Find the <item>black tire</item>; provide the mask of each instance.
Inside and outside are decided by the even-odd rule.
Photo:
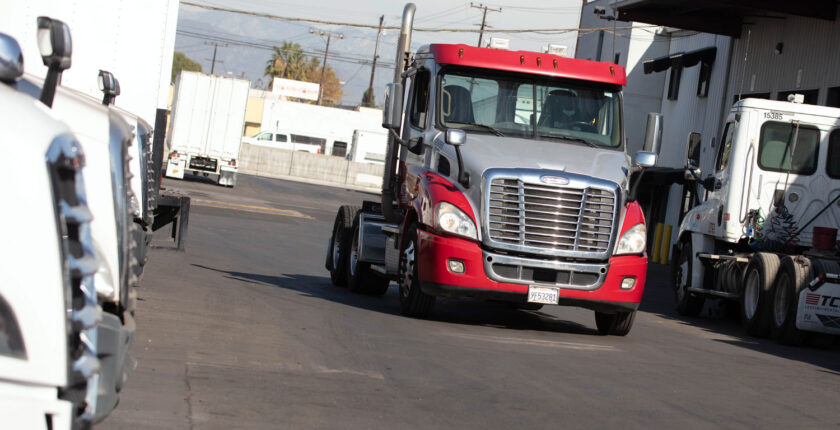
[[[626,336],[632,328],[635,319],[636,311],[609,313],[604,313],[596,311],[595,314],[596,324],[599,334],[603,335]]]
[[[813,277],[813,272],[811,262],[802,257],[793,258],[787,255],[781,261],[779,270],[776,277],[772,306],[772,320],[771,333],[774,340],[781,344],[792,345],[801,345],[804,341],[807,335],[796,327],[796,318],[799,294],[802,290]]]
[[[327,252],[326,267],[329,272],[332,283],[337,286],[345,286],[347,281],[346,263],[349,245],[349,241],[351,237],[352,223],[355,216],[360,211],[359,207],[346,205],[339,208],[335,220]]]
[[[750,336],[764,337],[769,336],[772,322],[772,311],[774,292],[774,285],[780,265],[779,255],[763,252],[757,252],[752,257],[748,265],[742,285],[741,310],[741,322]]]
[[[361,212],[357,212],[353,222],[349,242],[350,244],[347,248],[346,265],[347,287],[352,292],[362,294],[381,296],[386,292],[390,282],[389,279],[377,273],[370,267],[370,263],[359,262],[357,258],[359,242],[358,241],[360,225]]]
[[[416,257],[417,243],[417,225],[412,223],[407,232],[407,237],[401,250],[400,261],[400,281],[399,296],[402,313],[407,316],[418,318],[426,318],[431,312],[435,303],[436,298],[421,291],[418,275],[419,271]]]
[[[706,298],[686,291],[691,286],[691,282],[693,267],[693,250],[690,237],[682,239],[679,249],[679,254],[672,267],[673,286],[675,293],[675,306],[678,313],[683,316],[696,317],[702,310]]]

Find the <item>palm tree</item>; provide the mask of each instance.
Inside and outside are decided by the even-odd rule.
[[[272,56],[267,62],[265,74],[269,76],[297,80],[305,80],[308,68],[305,53],[298,43],[284,41],[281,47],[274,46]]]

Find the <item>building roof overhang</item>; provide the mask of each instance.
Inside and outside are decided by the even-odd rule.
[[[617,18],[622,21],[639,22],[736,37],[740,37],[743,26],[749,18],[762,17],[780,17],[787,14],[835,21],[837,14],[837,0],[810,0],[806,1],[774,0],[625,0],[613,3],[613,8],[617,10]]]

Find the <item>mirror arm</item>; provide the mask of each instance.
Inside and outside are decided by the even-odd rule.
[[[463,163],[460,146],[454,146],[456,154],[457,162],[459,171],[458,176],[458,182],[466,188],[470,188],[470,177],[468,172],[466,172]]]

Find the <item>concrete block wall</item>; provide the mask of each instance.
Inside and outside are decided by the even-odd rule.
[[[342,186],[355,189],[376,192],[380,190],[384,166],[376,164],[352,162],[342,158],[305,152],[280,149],[243,143],[238,161],[240,173],[274,178],[304,181],[324,185]]]

